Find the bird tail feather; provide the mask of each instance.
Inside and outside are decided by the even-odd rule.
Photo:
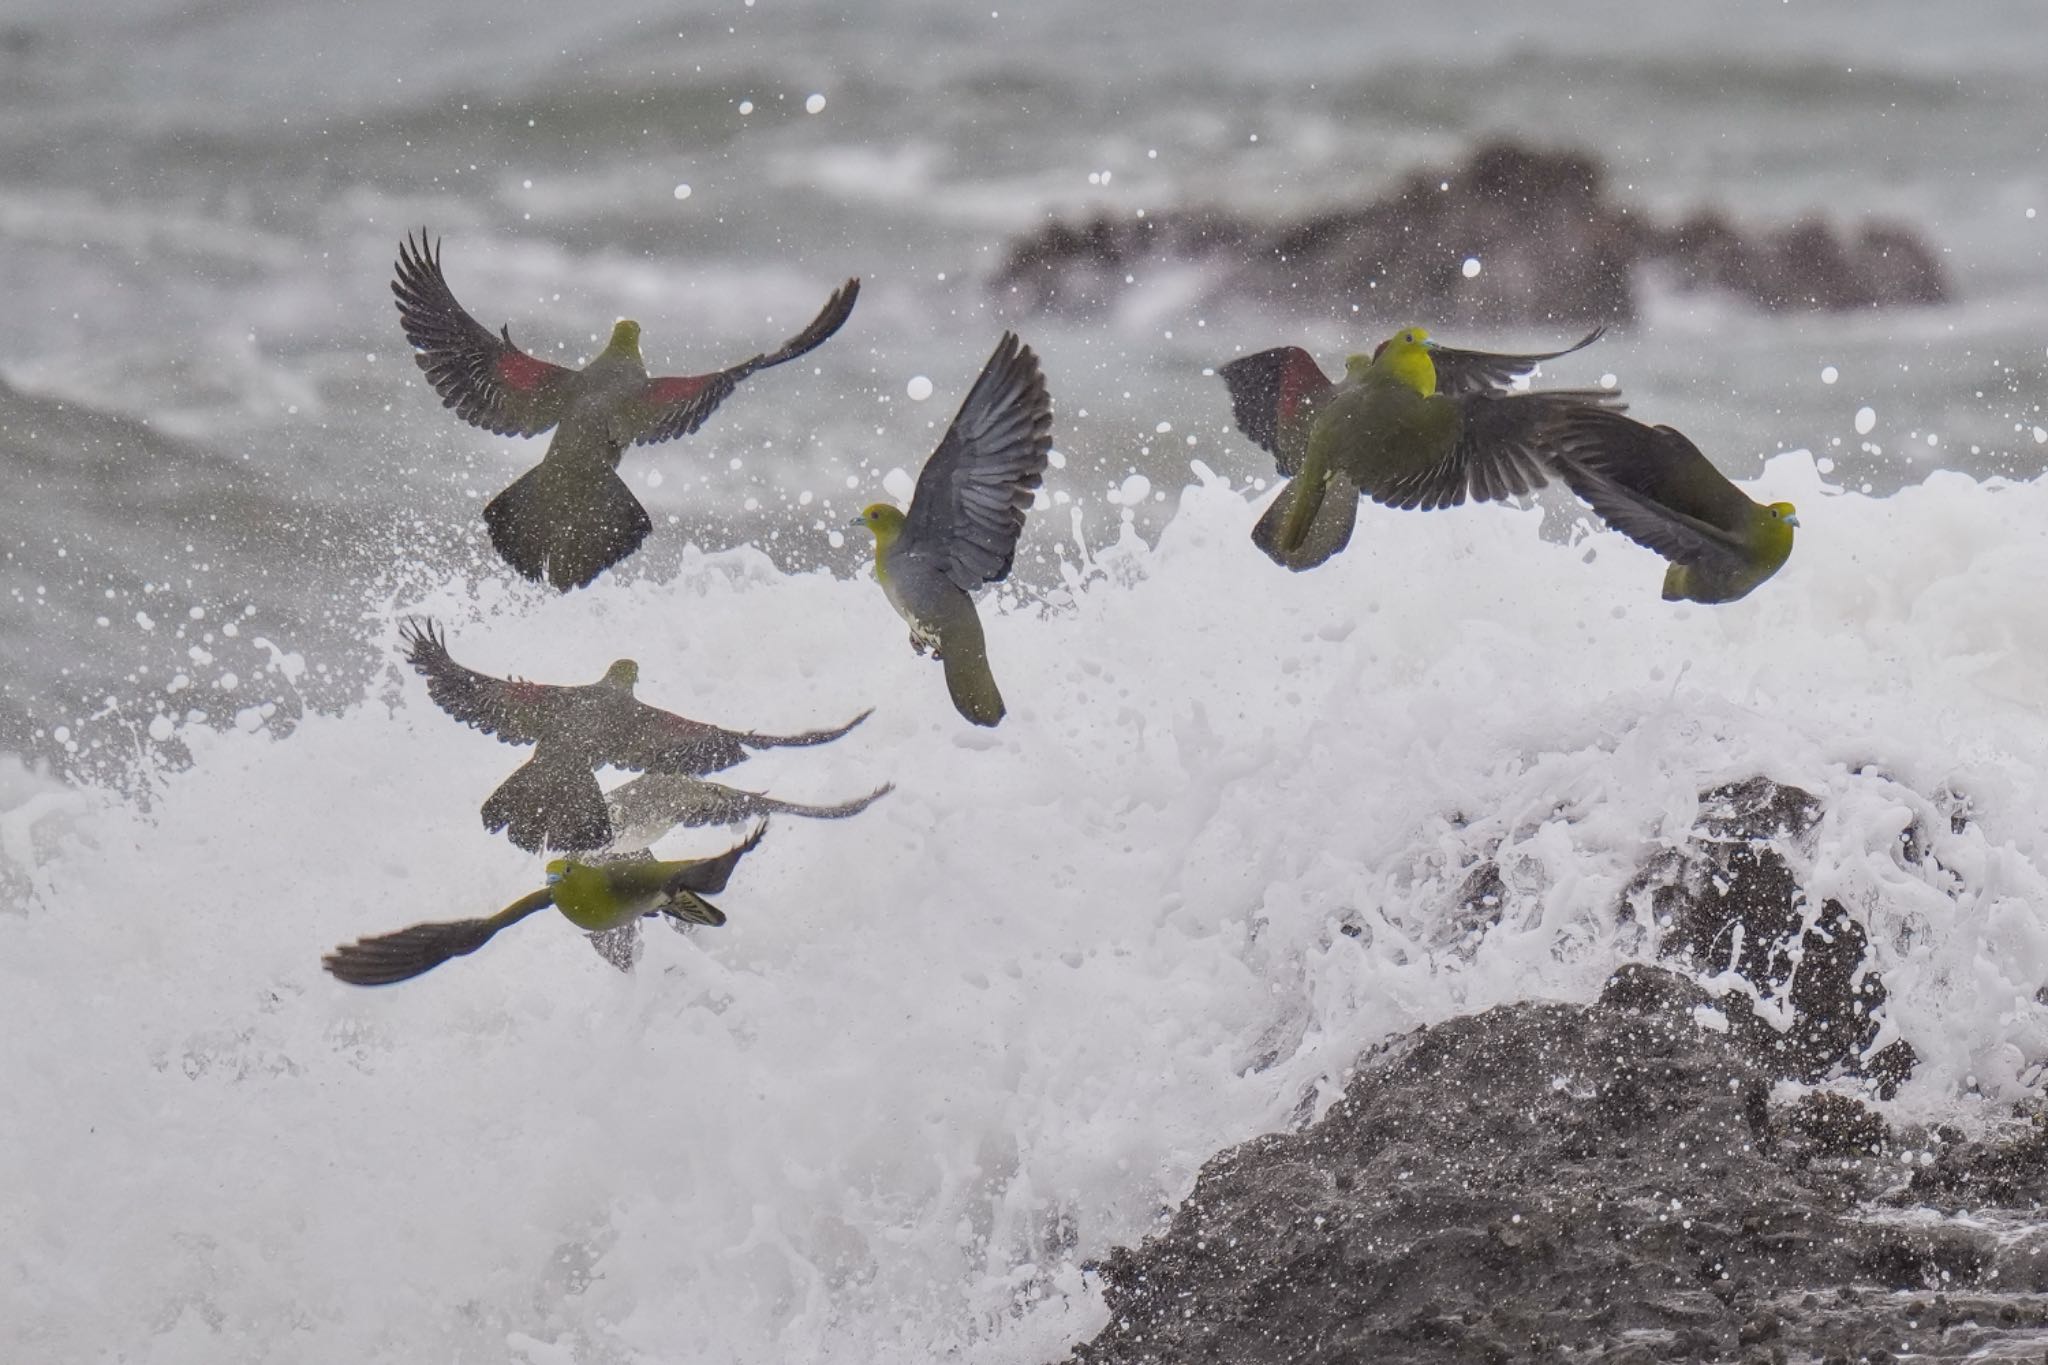
[[[1297,573],[1321,564],[1346,547],[1355,527],[1359,498],[1358,487],[1343,470],[1335,470],[1330,473],[1300,533],[1292,548],[1286,546],[1285,527],[1298,516],[1296,499],[1304,496],[1304,478],[1289,482],[1253,528],[1252,543],[1276,563]]]
[[[956,710],[973,724],[993,727],[1005,717],[1006,708],[988,661],[983,630],[970,602],[968,611],[947,622],[942,631],[941,656],[948,689]]]
[[[497,495],[483,511],[494,548],[514,569],[531,580],[546,580],[560,592],[588,585],[598,574],[632,554],[653,530],[647,512],[613,469],[544,461]]]
[[[513,844],[536,853],[544,846],[567,853],[604,848],[611,840],[611,825],[603,794],[593,773],[574,765],[566,767],[544,766],[537,757],[521,766],[493,792],[482,807],[483,824],[491,831],[505,829]]]

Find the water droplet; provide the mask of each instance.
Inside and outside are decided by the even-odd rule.
[[[1828,365],[1823,368],[1821,372],[1822,383],[1831,385],[1837,382],[1839,378],[1839,372],[1836,366]]]
[[[934,389],[932,381],[924,375],[918,375],[911,378],[906,385],[907,396],[914,401],[921,402],[930,398]]]
[[[1874,408],[1866,405],[1858,409],[1854,418],[1854,429],[1860,435],[1868,434],[1873,430],[1876,422],[1876,414]]]
[[[680,183],[675,186],[673,193],[676,200],[687,200],[692,194],[691,186],[686,183]]]
[[[826,99],[821,93],[813,93],[805,100],[805,109],[807,113],[817,114],[823,111],[826,106]]]
[[[1467,257],[1462,264],[1462,275],[1468,279],[1473,278],[1480,274],[1482,269],[1481,261],[1476,257]]]

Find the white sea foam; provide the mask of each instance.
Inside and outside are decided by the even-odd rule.
[[[1066,600],[982,610],[1011,716],[994,732],[962,724],[872,582],[779,574],[751,550],[689,559],[675,582],[431,601],[467,664],[573,682],[632,652],[652,703],[764,730],[834,722],[873,702],[875,718],[840,744],[755,758],[729,778],[797,798],[843,798],[890,777],[897,793],[844,825],[781,820],[723,897],[730,927],[683,937],[655,929],[636,975],[618,975],[551,915],[403,987],[353,991],[320,973],[323,948],[420,919],[483,914],[537,884],[538,864],[480,829],[475,808],[519,756],[443,717],[398,667],[347,715],[310,717],[289,737],[191,731],[194,765],[162,776],[149,806],[19,784],[0,829],[9,902],[0,916],[0,1338],[7,1359],[181,1362],[421,1360],[1043,1361],[1104,1322],[1080,1262],[1143,1235],[1211,1153],[1331,1096],[1355,1053],[1394,1030],[1523,996],[1591,997],[1617,959],[1651,950],[1610,913],[1642,856],[1687,833],[1701,788],[1763,771],[1827,802],[1805,884],[1868,915],[1894,1027],[1925,1059],[1898,1105],[1953,1116],[2015,1095],[2048,1048],[2037,988],[2048,975],[2048,484],[1983,485],[1946,473],[1887,499],[1833,494],[1803,454],[1776,458],[1754,492],[1798,501],[1804,530],[1789,567],[1747,601],[1717,610],[1658,602],[1659,562],[1606,532],[1570,547],[1540,539],[1536,512],[1484,507],[1427,516],[1365,509],[1351,550],[1315,573],[1286,575],[1246,544],[1253,508],[1219,480],[1198,480],[1155,551],[1132,538],[1074,561]],[[1498,924],[1461,920],[1459,886],[1490,855],[1505,886]],[[1916,823],[1936,861],[1907,861],[1899,835]],[[1936,802],[1967,797],[1972,821],[1955,833]],[[712,850],[724,836],[698,831],[662,851]]]

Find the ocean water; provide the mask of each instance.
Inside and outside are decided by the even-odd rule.
[[[1805,884],[1870,914],[1893,1028],[1925,1058],[1899,1110],[1965,1124],[2039,1088],[2048,1052],[2048,681],[2045,130],[2032,7],[1746,3],[1696,17],[1569,2],[1488,25],[1403,9],[1306,3],[1278,24],[1232,6],[613,4],[597,16],[494,4],[213,7],[138,0],[83,7],[15,0],[0,31],[0,440],[15,492],[0,514],[0,1060],[0,1356],[52,1360],[1048,1360],[1103,1324],[1084,1263],[1143,1234],[1215,1149],[1316,1109],[1357,1051],[1395,1030],[1529,994],[1587,999],[1615,963],[1655,949],[1611,912],[1641,858],[1686,834],[1700,789],[1761,771],[1829,802]],[[1798,501],[1804,526],[1791,564],[1750,600],[1719,610],[1661,604],[1654,557],[1573,519],[1568,504],[1364,517],[1353,549],[1315,574],[1283,575],[1245,543],[1267,473],[1204,367],[1288,339],[1333,356],[1371,336],[1249,308],[1199,312],[1166,280],[1103,320],[1017,317],[986,283],[1007,239],[1056,213],[1214,203],[1281,213],[1345,200],[1497,132],[1600,153],[1623,192],[1662,213],[1713,202],[1748,222],[1882,215],[1915,225],[1946,254],[1951,304],[1863,316],[1774,316],[1653,285],[1643,319],[1548,378],[1618,377],[1639,415],[1680,425],[1758,496]],[[846,825],[780,821],[735,878],[724,931],[651,935],[638,972],[620,976],[549,916],[405,988],[346,991],[317,968],[325,947],[424,918],[484,914],[534,886],[538,865],[475,822],[512,753],[444,719],[393,654],[397,616],[436,612],[472,666],[572,682],[631,652],[653,703],[750,729],[876,718],[839,745],[751,759],[732,779],[802,800],[898,790]],[[658,533],[625,571],[566,599],[511,581],[484,544],[477,509],[542,450],[459,426],[416,379],[385,286],[398,237],[423,222],[440,234],[457,295],[538,353],[573,358],[630,313],[657,368],[707,370],[781,340],[849,273],[865,280],[853,321],[805,362],[752,379],[696,437],[628,456]],[[1003,326],[1046,357],[1061,455],[1008,586],[982,608],[1012,717],[992,733],[959,724],[839,527],[861,504],[902,491]],[[1490,856],[1510,893],[1498,924],[1463,921],[1456,890]],[[668,840],[669,857],[718,848],[715,830]],[[1559,338],[1518,333],[1453,341],[1531,348]],[[1908,827],[1933,841],[1934,863],[1901,856]]]

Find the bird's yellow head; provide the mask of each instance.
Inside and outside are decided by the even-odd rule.
[[[546,865],[546,881],[551,886],[558,884],[567,874],[571,864],[568,859],[553,859]]]
[[[1426,397],[1437,391],[1437,374],[1430,352],[1428,330],[1418,326],[1410,326],[1400,330],[1377,347],[1366,366],[1360,366],[1361,357],[1353,357],[1347,368],[1355,372],[1367,366],[1389,375]]]
[[[638,666],[636,661],[629,659],[621,659],[613,662],[607,669],[602,680],[605,685],[630,691],[636,686],[638,678]]]
[[[1769,505],[1766,510],[1774,517],[1789,527],[1796,527],[1800,525],[1795,506],[1789,502],[1778,502]]]
[[[901,531],[905,520],[905,513],[892,504],[878,503],[869,505],[850,524],[865,527],[872,532],[879,548],[884,548],[893,543]]]
[[[621,319],[616,322],[606,349],[609,353],[639,357],[641,328],[637,322],[629,319]]]

